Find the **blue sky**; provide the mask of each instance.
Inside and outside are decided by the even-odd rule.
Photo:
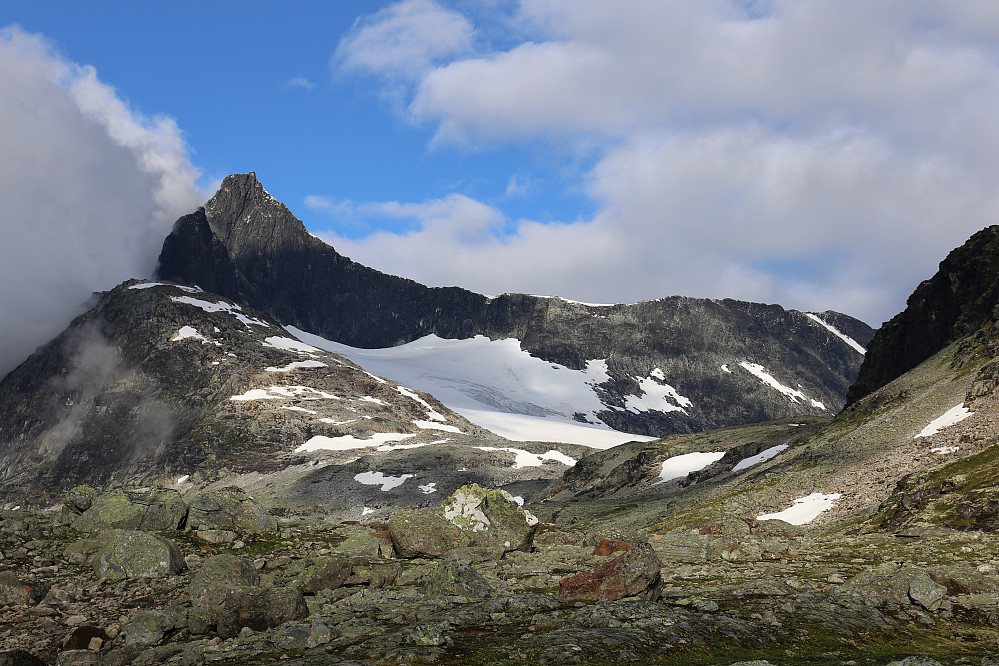
[[[877,325],[903,308],[906,297],[952,248],[999,217],[999,119],[999,4],[986,0],[927,3],[904,0],[710,0],[661,2],[586,0],[428,0],[267,3],[14,2],[0,12],[0,188],[7,205],[0,273],[0,330],[14,359],[57,332],[91,292],[148,272],[173,219],[204,201],[225,174],[250,170],[316,234],[356,261],[433,285],[455,284],[489,294],[513,291],[559,295],[589,302],[631,302],[675,294],[772,302],[807,311],[840,310]]]

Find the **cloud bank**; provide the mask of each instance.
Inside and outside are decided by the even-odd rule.
[[[200,173],[191,165],[183,138],[174,121],[164,117],[147,118],[131,109],[110,87],[99,80],[94,69],[67,61],[40,37],[13,26],[0,30],[0,166],[0,201],[4,202],[3,225],[4,241],[0,248],[0,377],[10,371],[36,348],[60,332],[81,310],[93,291],[109,289],[126,278],[150,275],[162,242],[178,216],[197,207],[206,197],[195,185]]]
[[[435,285],[457,284],[488,293],[515,291],[551,293],[591,302],[646,299],[673,294],[766,301],[811,310],[837,309],[878,324],[902,309],[906,297],[949,251],[979,229],[999,221],[999,114],[999,4],[985,0],[927,3],[904,0],[775,0],[752,3],[730,0],[682,3],[588,0],[538,0],[522,3],[511,23],[519,28],[522,40],[491,50],[475,39],[476,26],[428,0],[406,0],[364,19],[338,47],[337,57],[383,79],[399,71],[404,45],[424,44],[427,21],[408,18],[441,12],[452,19],[436,25],[442,49],[430,56],[412,46],[404,95],[406,117],[434,129],[434,146],[480,151],[526,144],[570,156],[589,155],[592,165],[577,186],[597,205],[594,215],[556,224],[504,217],[501,198],[476,202],[454,195],[431,201],[357,204],[351,214],[383,214],[391,208],[411,222],[398,230],[353,239],[330,231],[324,237],[354,260]],[[389,86],[399,95],[398,77]],[[389,30],[392,40],[376,39]]]

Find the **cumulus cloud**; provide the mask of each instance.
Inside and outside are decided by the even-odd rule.
[[[514,290],[545,291],[587,301],[632,300],[678,294],[768,301],[805,309],[839,309],[877,324],[904,307],[904,299],[947,253],[978,229],[998,221],[999,132],[999,10],[992,2],[914,3],[907,0],[841,0],[746,2],[649,3],[641,0],[538,0],[522,4],[515,22],[523,31],[523,40],[492,52],[456,52],[413,73],[406,100],[409,117],[435,129],[435,142],[478,150],[527,142],[591,156],[593,166],[578,185],[598,207],[592,217],[551,225],[507,219],[504,232],[459,237],[459,222],[444,226],[421,221],[418,227],[351,240],[334,238],[349,255],[385,270],[404,266],[406,276],[436,284],[463,284],[488,292]],[[419,248],[426,254],[406,257],[406,248]]]
[[[58,55],[43,38],[11,26],[0,31],[0,147],[0,200],[4,201],[4,241],[0,246],[0,336],[4,341],[0,355],[0,375],[5,374],[37,347],[55,335],[77,314],[93,291],[109,289],[123,279],[151,274],[161,244],[176,218],[198,206],[205,198],[195,185],[199,172],[191,165],[183,138],[174,121],[165,117],[145,117],[133,110],[89,67],[77,65]]]

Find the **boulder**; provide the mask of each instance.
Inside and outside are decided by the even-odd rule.
[[[300,566],[302,571],[294,576],[290,585],[304,594],[315,594],[322,590],[340,588],[352,574],[352,561],[342,557],[320,556],[303,562]]]
[[[441,558],[454,549],[470,545],[471,539],[463,531],[437,514],[418,509],[405,509],[396,513],[388,523],[389,533],[396,555],[402,558]]]
[[[32,605],[38,601],[44,596],[46,589],[22,583],[12,571],[4,571],[0,573],[0,604],[20,606],[25,605]]]
[[[448,560],[438,564],[428,573],[424,586],[424,595],[429,596],[461,596],[471,598],[480,598],[492,595],[492,589],[485,579],[468,563],[460,560]]]
[[[590,600],[615,600],[630,596],[641,596],[648,601],[654,601],[659,595],[662,586],[661,573],[661,562],[649,544],[641,544],[614,559],[571,577],[560,580],[559,597]]]
[[[255,586],[259,584],[259,576],[252,562],[248,559],[226,554],[221,554],[209,558],[203,562],[190,581],[188,588],[192,604],[196,607],[218,607],[224,602],[226,591],[231,588]]]
[[[619,552],[625,552],[632,549],[631,544],[618,540],[602,539],[591,554],[599,556],[607,556]]]
[[[342,541],[333,546],[333,550],[339,554],[347,557],[368,558],[391,557],[394,552],[389,535],[381,530],[374,530],[364,525],[344,525],[337,530],[346,537]]]
[[[131,619],[125,630],[124,641],[126,645],[139,645],[146,646],[158,644],[163,638],[166,632],[173,628],[173,619],[165,613],[155,610],[147,610],[136,613]]]
[[[78,515],[81,514],[90,508],[94,499],[100,495],[100,491],[92,486],[84,484],[75,487],[68,491],[64,499],[64,506],[72,512]]]
[[[24,650],[7,651],[0,652],[0,666],[46,666],[46,663],[41,659]]]
[[[74,529],[89,532],[99,532],[110,528],[153,531],[175,530],[182,527],[189,509],[177,490],[155,487],[119,487],[90,499],[90,505],[71,523]],[[87,502],[87,493],[80,491],[72,495],[74,506],[84,506]]]
[[[190,506],[187,526],[195,530],[230,530],[241,533],[256,534],[275,532],[278,528],[277,519],[268,512],[266,508],[235,485],[220,489],[203,491],[196,496]]]
[[[525,511],[507,492],[485,488],[473,483],[461,487],[450,497],[442,503],[437,512],[444,519],[458,527],[471,537],[475,545],[492,545],[501,547],[506,551],[529,550],[538,524],[537,518]]]
[[[309,616],[309,610],[301,592],[293,588],[234,587],[227,590],[222,604],[218,610],[217,631],[222,638],[230,638],[238,635],[243,628],[248,628],[254,631],[262,631],[275,627],[290,620],[300,620]]]
[[[98,576],[112,578],[160,577],[176,575],[188,568],[181,552],[175,543],[167,539],[141,531],[127,530],[113,530],[100,537],[104,542],[102,547],[97,551],[93,567]]]
[[[947,592],[946,586],[940,584],[935,581],[927,574],[922,574],[912,580],[909,585],[908,594],[909,599],[915,604],[929,611],[937,610],[941,605]]]

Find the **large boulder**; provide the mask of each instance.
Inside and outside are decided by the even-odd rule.
[[[38,587],[23,583],[18,578],[12,571],[2,571],[0,575],[0,605],[32,605],[41,599],[44,595],[46,590]]]
[[[509,494],[497,489],[487,489],[473,483],[461,487],[438,507],[437,514],[461,529],[472,538],[475,545],[500,547],[505,551],[529,550],[538,524],[537,518],[525,511]]]
[[[66,503],[69,508],[88,506],[72,523],[73,528],[81,531],[98,532],[111,528],[153,531],[175,530],[182,527],[189,509],[177,490],[155,487],[119,487],[93,497],[89,487],[76,487],[67,497]]]
[[[472,539],[460,529],[439,515],[421,509],[403,509],[395,514],[388,523],[389,534],[396,554],[402,558],[441,558],[451,551],[471,544]]]
[[[492,595],[492,589],[486,580],[467,562],[456,559],[451,559],[438,564],[427,575],[424,585],[424,595],[429,596],[461,596],[471,598],[477,598],[486,597]]]
[[[275,532],[278,528],[277,519],[268,512],[266,508],[237,486],[230,486],[220,489],[203,491],[196,496],[190,506],[187,526],[195,530],[232,530],[240,533],[257,534]]]
[[[254,631],[263,631],[277,626],[290,620],[299,620],[308,617],[309,610],[301,591],[287,587],[279,588],[237,587],[227,590],[217,615],[217,631],[222,638],[229,638],[237,635],[243,627],[247,627]]]
[[[167,539],[141,531],[129,530],[112,530],[98,537],[104,542],[97,552],[93,566],[98,576],[117,579],[143,577],[163,577],[179,574],[188,568],[181,552],[175,543]]]
[[[297,570],[290,585],[305,594],[315,594],[322,590],[338,588],[345,584],[352,574],[353,568],[352,561],[348,558],[333,556],[320,556],[303,561],[296,568]]]
[[[649,544],[645,543],[639,545],[616,558],[571,577],[560,580],[559,597],[590,600],[615,600],[630,596],[640,596],[652,602],[658,597],[662,587],[661,572],[661,562]]]
[[[192,604],[196,607],[217,607],[223,603],[227,591],[232,588],[255,586],[259,584],[259,574],[250,560],[228,554],[221,554],[209,558],[203,562],[190,581],[188,588]]]

